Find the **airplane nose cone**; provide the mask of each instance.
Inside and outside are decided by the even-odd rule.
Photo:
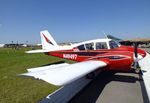
[[[137,50],[137,57],[135,57],[135,53],[133,57],[135,62],[137,62],[142,59],[146,56],[146,51],[143,50],[139,48]]]
[[[146,51],[142,50],[143,49],[138,49],[138,55],[139,53],[138,57],[143,56],[142,57],[143,59],[146,55]],[[140,55],[141,56],[139,56],[139,55]]]

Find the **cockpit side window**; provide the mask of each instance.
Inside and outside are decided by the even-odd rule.
[[[85,49],[84,45],[81,45],[77,47],[79,50],[85,50]]]
[[[119,47],[119,43],[118,45],[115,41],[110,41],[109,44],[111,49],[116,48],[118,48]]]
[[[86,44],[85,45],[87,50],[94,50],[94,43],[88,43]]]
[[[96,50],[103,49],[108,49],[107,44],[106,42],[97,42],[96,45]]]

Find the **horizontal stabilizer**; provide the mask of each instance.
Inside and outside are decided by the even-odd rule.
[[[34,70],[34,71],[22,74],[20,74],[20,75],[33,77],[39,79],[43,80],[49,83],[60,86],[63,85],[65,85],[82,77],[93,71],[94,71],[99,68],[102,67],[106,66],[107,65],[106,63],[102,61],[98,61],[90,60],[91,61],[86,61],[77,63],[64,66],[54,68],[50,69],[46,69],[48,68],[48,66],[44,67],[46,68],[45,70],[43,66],[41,70],[37,70],[37,72],[35,67]],[[38,67],[37,69],[39,69]]]
[[[58,48],[48,49],[44,49],[34,50],[26,51],[26,53],[43,53],[55,51],[68,50],[72,47],[68,48],[64,47],[56,47]]]
[[[48,50],[41,49],[37,50],[34,50],[26,51],[26,53],[43,53],[55,51],[59,51],[61,49],[54,49]]]
[[[44,50],[40,49],[42,50],[34,50],[26,51],[26,53],[43,53],[51,51],[49,50]]]

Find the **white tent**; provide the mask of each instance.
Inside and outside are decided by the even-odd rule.
[[[4,47],[5,44],[0,44],[0,48]]]

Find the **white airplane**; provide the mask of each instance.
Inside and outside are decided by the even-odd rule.
[[[109,72],[110,71],[129,71],[133,68],[131,68],[134,63],[135,62],[139,61],[144,58],[145,58],[146,54],[147,53],[143,50],[136,48],[127,46],[123,46],[119,44],[113,40],[109,39],[101,39],[91,40],[75,44],[73,44],[69,46],[59,46],[50,34],[49,34],[47,30],[40,32],[42,45],[42,49],[41,50],[37,50],[27,51],[27,53],[44,53],[51,56],[54,56],[71,60],[77,61],[77,63],[71,64],[64,63],[64,64],[51,65],[47,66],[39,67],[35,68],[27,69],[28,72],[20,75],[32,77],[43,80],[49,83],[60,86],[65,85],[74,81],[84,76],[87,76],[87,78],[93,78],[98,71],[105,70]]]

